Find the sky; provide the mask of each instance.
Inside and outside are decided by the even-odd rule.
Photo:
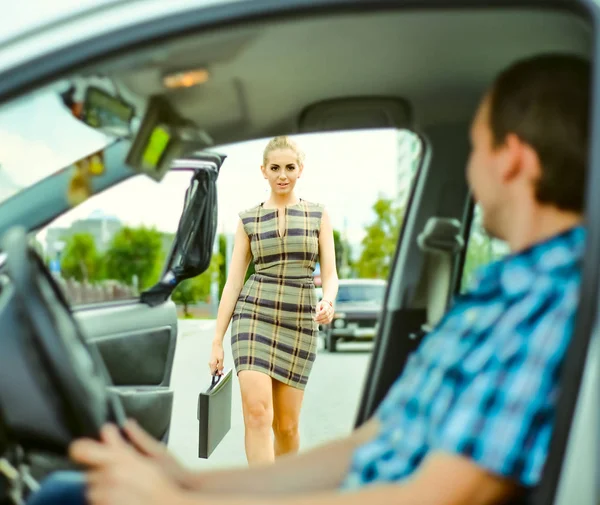
[[[346,231],[348,240],[356,244],[363,238],[365,226],[372,221],[371,207],[380,196],[395,197],[401,188],[409,183],[407,174],[409,167],[398,165],[400,135],[408,135],[394,130],[353,131],[293,136],[305,153],[305,168],[296,188],[297,195],[306,200],[325,204],[335,228]],[[75,120],[59,103],[55,90],[46,90],[26,97],[16,104],[0,107],[0,201],[19,187],[25,187],[82,157],[97,150],[108,142],[105,136]],[[75,220],[87,218],[92,212],[117,216],[124,224],[153,226],[162,231],[175,232],[178,223],[184,194],[190,177],[189,173],[170,173],[159,183],[140,175],[91,198],[49,225],[69,227]],[[268,187],[260,171],[263,150],[269,139],[262,139],[213,149],[227,155],[218,180],[219,216],[219,232],[233,233],[238,221],[237,213],[268,199]],[[41,232],[40,239],[45,241],[45,233]]]

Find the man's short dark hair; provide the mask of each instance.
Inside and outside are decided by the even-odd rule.
[[[539,203],[552,204],[563,210],[583,212],[585,182],[588,160],[590,89],[590,65],[585,59],[569,55],[552,54],[533,57],[516,63],[500,74],[493,86],[490,98],[490,124],[495,147],[504,144],[507,135],[512,133],[531,146],[538,154],[542,168],[542,175],[535,190]]]

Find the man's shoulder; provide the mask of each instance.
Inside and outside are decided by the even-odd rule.
[[[440,352],[449,360],[468,371],[475,371],[486,366],[492,361],[506,363],[529,359],[528,356],[537,356],[531,359],[549,360],[562,359],[572,333],[579,297],[579,275],[577,271],[565,272],[558,282],[555,273],[539,273],[533,278],[519,284],[516,279],[511,292],[498,285],[493,289],[466,294],[457,301],[437,329],[432,332],[423,346],[424,358],[437,360]]]
[[[483,316],[487,313],[494,313],[498,311],[498,318],[506,318],[509,310],[514,309],[520,312],[523,318],[535,319],[547,312],[553,312],[563,305],[570,306],[574,309],[578,302],[578,291],[581,279],[581,272],[577,265],[551,271],[537,271],[533,268],[521,267],[513,265],[509,268],[505,268],[499,277],[494,280],[486,277],[484,270],[479,279],[470,290],[456,298],[447,316],[454,316],[468,313],[471,317],[466,319],[465,323],[475,320],[474,316]],[[489,316],[483,318],[489,320]]]
[[[573,280],[578,283],[585,242],[585,229],[581,226],[576,226],[539,243],[533,245],[521,252],[508,254],[504,257],[479,268],[475,273],[474,278],[469,287],[469,294],[489,296],[492,291],[502,290],[504,297],[513,298],[524,295],[531,290],[537,290],[549,281],[558,285],[565,281]]]

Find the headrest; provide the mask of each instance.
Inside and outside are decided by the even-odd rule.
[[[418,236],[417,241],[418,245],[424,252],[445,253],[454,254],[462,250],[464,246],[464,241],[461,231],[461,225],[458,220],[451,218],[432,217],[427,222],[422,233]]]

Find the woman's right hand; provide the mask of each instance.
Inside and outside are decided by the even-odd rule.
[[[211,357],[209,362],[209,366],[211,375],[223,375],[224,365],[224,355],[223,344],[215,340],[212,345]]]

